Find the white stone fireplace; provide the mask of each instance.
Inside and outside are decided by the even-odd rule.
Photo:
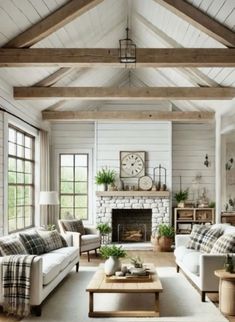
[[[163,223],[170,224],[169,205],[169,191],[105,191],[103,192],[96,192],[96,223],[108,223],[112,228],[112,217],[113,209],[150,209],[152,214],[151,221],[151,231],[159,224]]]

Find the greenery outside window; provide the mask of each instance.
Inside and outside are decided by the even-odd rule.
[[[88,154],[84,153],[72,153],[68,154],[60,154],[59,160],[60,182],[60,217],[65,218],[69,216],[74,218],[86,220],[88,219],[88,166],[89,162]]]
[[[17,128],[10,125],[8,129],[8,231],[9,233],[32,227],[34,224],[34,170],[35,158],[34,154],[35,146],[35,141],[33,136]]]

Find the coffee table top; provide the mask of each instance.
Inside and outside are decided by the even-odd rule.
[[[90,292],[101,293],[145,293],[162,292],[163,288],[160,280],[157,275],[155,266],[152,264],[144,264],[149,267],[152,274],[152,280],[149,282],[140,282],[136,283],[130,282],[131,283],[124,282],[126,283],[113,282],[115,283],[106,282],[106,278],[103,267],[101,263],[97,271],[96,271],[87,287],[86,291]]]

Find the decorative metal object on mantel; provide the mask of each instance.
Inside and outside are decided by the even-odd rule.
[[[209,164],[208,154],[206,154],[204,164],[206,167],[210,167],[209,166],[210,162]]]
[[[139,180],[138,184],[139,190],[147,191],[151,189],[153,184],[152,178],[149,176],[143,176],[139,178]]]
[[[225,166],[226,170],[227,171],[231,170],[231,169],[233,166],[234,159],[232,158],[231,158],[226,162]]]
[[[153,181],[157,191],[165,191],[167,190],[166,179],[167,175],[167,171],[166,168],[161,166],[161,164],[159,164],[159,166],[154,168],[153,171]]]
[[[126,30],[126,38],[122,39],[119,40],[119,57],[120,63],[124,63],[126,68],[131,66],[136,63],[136,46],[133,41],[129,38],[129,29],[127,25]],[[127,24],[128,26],[128,23]],[[135,68],[135,65],[134,66]]]

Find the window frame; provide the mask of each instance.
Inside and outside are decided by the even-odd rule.
[[[32,224],[28,226],[25,226],[25,217],[23,217],[24,219],[24,227],[19,229],[11,230],[10,232],[9,227],[9,211],[8,213],[9,205],[9,198],[7,198],[7,229],[8,233],[16,233],[24,230],[29,229],[35,226],[35,165],[36,161],[35,154],[35,147],[36,141],[35,136],[34,136],[23,129],[9,122],[8,127],[8,139],[7,137],[8,146],[7,161],[9,161],[9,158],[12,158],[16,160],[16,176],[17,174],[17,160],[27,161],[31,163],[32,167],[32,183],[28,184],[22,183],[21,184],[15,183],[9,183],[8,179],[9,167],[8,162],[7,163],[7,187],[12,186],[16,187],[16,201],[17,199],[17,187],[20,186],[24,187],[24,188],[28,186],[32,188],[32,205],[29,206],[32,208]],[[16,155],[13,155],[9,153],[9,130],[12,129],[16,131],[16,136],[18,132],[24,135],[24,139],[26,136],[32,139],[32,159],[28,159],[24,157],[20,157]],[[17,222],[17,215],[16,217],[16,224]],[[18,208],[16,204],[16,209]],[[17,143],[16,141],[16,145],[17,147]],[[25,208],[25,204],[24,202],[24,206]],[[23,174],[25,174],[24,171]]]
[[[53,189],[59,192],[60,195],[60,154],[87,154],[88,156],[88,192],[87,197],[88,195],[88,218],[87,220],[83,219],[84,224],[89,225],[93,225],[94,223],[93,213],[94,203],[93,193],[94,189],[93,188],[94,184],[93,177],[92,172],[93,174],[93,150],[91,149],[75,149],[59,148],[54,149],[52,164],[55,165],[53,173],[54,174],[52,180]],[[59,206],[59,211],[58,209],[59,216],[60,218],[60,204]]]

